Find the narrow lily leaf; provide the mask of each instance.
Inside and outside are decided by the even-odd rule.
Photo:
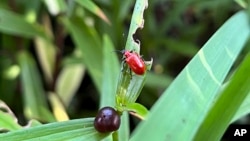
[[[127,105],[125,110],[129,111],[129,113],[143,120],[145,119],[148,113],[148,112],[147,108],[142,105],[139,103],[131,103],[127,104]]]
[[[126,105],[128,103],[132,103],[136,101],[145,83],[146,77],[145,77],[147,73],[146,71],[143,75],[138,75],[134,74],[126,64],[121,70],[120,77],[118,83],[116,95],[116,98],[117,106],[122,106]],[[150,69],[152,64],[151,62],[149,67],[148,65],[148,69]],[[124,62],[121,64],[125,63],[127,62]],[[118,108],[120,109],[122,107]]]
[[[233,0],[241,6],[241,7],[246,8],[247,8],[249,3],[247,2],[249,1],[243,0]]]
[[[43,124],[38,121],[33,119],[32,118],[24,128],[28,128],[33,127],[40,125],[41,125]]]
[[[50,13],[50,14],[54,15],[54,16],[64,12],[66,11],[66,4],[64,0],[44,0],[45,3]]]
[[[229,83],[221,94],[216,100],[215,104],[214,104],[203,122],[198,130],[194,139],[195,140],[199,141],[204,139],[209,140],[220,140],[222,136],[229,124],[237,110],[243,102],[250,90],[250,76],[248,75],[244,75],[250,72],[250,54],[248,54],[234,75]]]
[[[55,45],[50,42],[49,41],[44,39],[40,37],[36,37],[34,41],[35,41],[36,47],[35,45],[36,52],[38,56],[39,61],[42,67],[41,67],[45,76],[45,78],[48,83],[52,83],[54,68],[55,63],[56,49]],[[52,29],[49,18],[46,14],[42,19],[44,29],[45,29],[46,34],[51,36],[52,38],[53,36],[51,32]]]
[[[104,48],[103,53],[104,58],[103,63],[103,74],[104,72],[103,79],[102,87],[101,100],[100,107],[109,106],[115,107],[115,101],[116,89],[119,72],[120,72],[118,59],[116,53],[112,51],[114,51],[115,50],[113,45],[110,39],[107,35],[104,35],[103,40],[104,43],[103,44]],[[118,136],[119,140],[127,141],[129,137],[128,117],[127,113],[123,113],[123,114],[121,117],[121,125],[118,131]]]
[[[76,2],[85,8],[99,17],[106,22],[106,23],[111,24],[109,20],[104,13],[93,1],[89,0],[83,0],[85,1],[81,0],[75,0]]]
[[[118,109],[122,110],[125,105],[126,108],[126,104],[135,102],[139,95],[145,83],[146,75],[147,71],[142,75],[138,75],[133,72],[129,67],[125,61],[123,61],[120,75],[117,87],[116,98],[116,105]],[[133,36],[138,28],[143,28],[144,21],[143,18],[143,13],[148,4],[147,0],[137,0],[134,9],[128,36],[126,45],[125,49],[128,50],[132,50],[136,53],[139,54],[140,46],[140,44],[135,41],[134,42]],[[148,71],[149,70],[150,70],[152,63],[152,58],[151,61],[144,61]]]
[[[42,67],[44,75],[45,73],[46,82],[52,82],[52,77],[54,68],[55,58],[54,59],[55,53],[55,48],[52,44],[47,42],[47,41],[42,38],[37,37],[36,39],[35,37],[35,41],[36,45],[35,48],[39,58],[39,61]]]
[[[110,39],[107,35],[104,35],[103,40],[104,43],[103,44],[104,48],[103,53],[104,60],[103,58],[103,77],[101,98],[101,102],[100,107],[106,106],[110,106],[114,107],[115,105],[115,91],[117,83],[119,72],[120,72],[119,67],[119,62],[117,56],[115,52],[112,52],[115,50],[113,45]]]
[[[249,30],[248,16],[244,11],[240,11],[227,21],[208,41],[178,76],[154,105],[150,111],[147,120],[142,121],[140,125],[136,129],[130,141],[135,141],[142,140],[146,141],[157,140],[191,140],[194,138],[195,134],[205,118],[222,84],[232,65],[249,36]],[[152,132],[152,127],[154,127],[157,132]]]
[[[88,27],[80,17],[73,17],[71,20],[67,19],[62,19],[63,23],[72,36],[75,43],[77,47],[78,47],[82,54],[83,62],[91,76],[99,92],[101,92],[102,76],[102,54],[101,41],[97,33],[94,28],[90,27]]]
[[[61,122],[58,122],[41,125],[20,130],[13,131],[11,132],[0,134],[0,140],[5,140],[18,141],[22,140],[37,141],[41,140],[58,141],[65,141],[63,140],[72,141],[82,140],[93,141],[98,141],[103,139],[110,135],[108,134],[101,134],[96,131],[93,126],[93,118],[86,118],[84,119],[79,119]]]
[[[18,54],[18,58],[19,64],[21,68],[21,80],[23,85],[23,89],[24,95],[23,94],[24,100],[24,111],[26,116],[31,119],[33,118],[45,121],[54,121],[54,118],[48,109],[48,106],[45,99],[45,91],[44,91],[41,83],[41,79],[38,72],[37,68],[33,59],[27,52],[23,51]]]
[[[81,83],[83,77],[85,73],[85,67],[83,64],[79,63],[74,63],[70,64],[65,64],[63,67],[61,72],[60,73],[56,82],[56,92],[60,97],[60,98],[65,105],[67,107],[68,107],[72,99],[79,87]]]
[[[0,131],[3,130],[10,130],[8,131],[16,130],[22,128],[19,124],[18,125],[17,119],[13,113],[10,109],[4,102],[0,100]]]
[[[122,6],[121,5],[118,17],[120,21],[123,21],[125,19],[129,12],[131,8],[131,7],[134,3],[134,1],[129,1],[125,0],[127,1],[120,1],[120,2]]]
[[[59,121],[64,121],[69,120],[69,118],[62,102],[59,98],[55,93],[50,92],[49,94],[49,98],[53,112],[54,115],[58,122]]]
[[[148,0],[136,0],[136,2],[133,13],[129,30],[129,32],[127,40],[125,49],[128,50],[133,50],[139,54],[140,48],[140,44],[138,43],[136,43],[140,41],[135,41],[133,38],[134,33],[135,35],[136,30],[141,29],[143,28],[144,24],[143,14],[145,9],[147,8],[148,4]]]
[[[250,105],[250,92],[247,97],[246,97],[244,101],[239,108],[237,112],[234,116],[234,117],[231,121],[231,123],[235,121],[248,114],[249,112],[250,114],[250,107],[249,109]]]
[[[116,103],[117,108],[121,110],[123,109],[122,107],[127,105],[127,103],[132,103],[136,101],[145,83],[145,78],[146,72],[142,75],[137,75],[132,72],[131,71],[127,65],[124,65],[124,66],[121,71],[119,80],[118,81],[116,96]],[[124,61],[123,63],[125,63]]]
[[[31,38],[38,36],[48,39],[48,38],[42,28],[36,24],[27,22],[23,17],[10,11],[2,9],[0,9],[0,31],[5,33],[8,34],[20,36],[24,37]]]
[[[128,141],[129,139],[130,130],[129,127],[129,117],[127,112],[125,110],[122,114],[121,119],[121,123],[120,127],[118,131],[118,137],[119,141],[121,140],[124,141]]]

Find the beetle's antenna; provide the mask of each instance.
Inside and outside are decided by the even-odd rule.
[[[122,54],[124,54],[125,50],[115,50],[112,52],[118,52]]]

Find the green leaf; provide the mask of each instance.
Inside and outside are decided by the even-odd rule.
[[[36,46],[35,47],[37,54],[39,58],[39,61],[42,67],[47,82],[51,83],[53,78],[53,74],[55,62],[56,49],[54,45],[53,45],[49,42],[48,41],[43,39],[44,38],[35,38],[35,42]]]
[[[44,0],[45,3],[50,13],[50,14],[55,15],[57,15],[66,11],[66,4],[64,0],[51,0],[53,1],[49,0]]]
[[[63,140],[72,141],[83,140],[94,141],[98,141],[103,139],[109,135],[110,134],[101,134],[96,131],[93,126],[93,118],[86,118],[84,119],[79,119],[61,122],[58,122],[41,125],[20,130],[18,130],[6,133],[0,134],[0,140],[8,140],[15,141],[28,140],[37,141],[41,140],[58,141],[65,141]]]
[[[56,57],[56,48],[55,44],[50,41],[44,39],[40,37],[37,37],[34,39],[36,52],[42,69],[47,83],[52,83],[53,79],[53,75],[55,67]],[[43,28],[45,29],[46,34],[50,36],[51,37],[53,37],[52,31],[51,22],[48,16],[46,15],[44,16],[43,16],[41,20]]]
[[[136,0],[136,2],[133,13],[129,30],[128,37],[126,43],[125,49],[128,50],[135,50],[139,55],[140,49],[140,44],[138,43],[136,43],[140,41],[135,41],[133,38],[134,33],[135,35],[136,30],[143,28],[144,24],[143,14],[145,9],[147,8],[148,4],[148,0]]]
[[[140,75],[133,74],[127,65],[124,65],[124,66],[121,70],[120,76],[118,80],[118,82],[116,94],[116,105],[118,109],[124,109],[122,108],[128,104],[128,103],[132,103],[136,101],[145,83],[146,75],[147,72],[144,73],[146,74]],[[124,61],[123,63],[125,63]]]
[[[24,17],[10,11],[2,9],[0,9],[0,31],[7,34],[15,35],[23,37],[32,38],[38,36],[48,39],[48,38],[42,28],[38,25],[34,23],[30,23],[25,20]]]
[[[250,92],[247,97],[246,97],[244,101],[241,105],[237,111],[237,112],[234,116],[234,117],[231,121],[231,123],[235,121],[248,114],[249,112],[250,114],[250,107],[249,109],[250,105]]]
[[[119,141],[128,141],[129,139],[130,130],[129,127],[129,117],[127,112],[125,110],[122,114],[121,119],[121,123],[120,127],[118,131],[118,137]]]
[[[23,87],[23,91],[24,95],[23,94],[24,106],[24,111],[26,116],[31,119],[33,118],[45,121],[55,121],[54,118],[50,112],[49,112],[45,97],[45,92],[42,86],[42,82],[38,72],[37,67],[33,59],[28,52],[23,51],[19,53],[17,58],[21,69],[21,79]]]
[[[129,67],[125,61],[123,61],[122,64],[121,72],[119,77],[118,82],[116,94],[116,105],[119,110],[121,110],[125,108],[127,103],[132,103],[136,101],[145,83],[147,71],[142,75],[138,75],[133,72]],[[144,23],[143,17],[143,13],[148,4],[147,0],[142,1],[138,0],[137,0],[134,9],[128,36],[125,49],[128,50],[132,50],[136,53],[139,54],[140,46],[139,41],[134,41],[133,36],[138,28],[142,28]],[[151,61],[144,61],[145,64],[147,68],[147,70],[150,70],[153,61],[151,58]]]
[[[243,0],[233,0],[241,6],[241,7],[246,8],[248,7],[249,3],[249,1]]]
[[[57,121],[64,121],[69,120],[69,118],[67,114],[66,109],[64,107],[63,103],[59,97],[55,93],[51,92],[49,94],[49,100],[51,104],[51,107],[53,111],[53,113]]]
[[[38,126],[43,124],[38,121],[34,119],[31,119],[25,127],[26,128],[27,128]]]
[[[63,23],[73,38],[74,42],[81,52],[83,60],[83,62],[85,65],[97,88],[99,92],[101,92],[102,76],[102,54],[101,41],[97,33],[93,27],[88,27],[80,17],[74,17],[70,20],[66,18],[62,19]]]
[[[100,107],[109,106],[115,107],[115,96],[116,88],[119,72],[120,72],[119,67],[119,62],[117,56],[115,52],[112,52],[115,50],[113,45],[110,39],[107,35],[104,35],[103,38],[103,58],[104,56],[103,63],[103,74],[101,100]]]
[[[106,23],[111,24],[109,20],[106,16],[105,14],[93,1],[89,0],[83,0],[85,1],[81,0],[75,0],[76,2],[85,8],[99,17],[106,22]]]
[[[85,68],[83,64],[79,63],[71,63],[69,64],[65,64],[62,69],[60,73],[56,82],[56,92],[60,97],[65,106],[68,107],[72,99],[79,87],[81,83],[83,77],[85,73]]]
[[[135,141],[142,140],[146,141],[157,140],[192,140],[207,114],[216,97],[216,95],[220,88],[233,63],[241,50],[249,35],[249,20],[247,14],[243,11],[236,14],[225,23],[208,41],[178,76],[153,106],[148,116],[147,120],[142,121],[140,125],[136,129],[130,141]],[[152,127],[154,127],[157,132],[152,132]]]
[[[139,103],[130,103],[126,105],[126,109],[124,109],[130,112],[130,114],[131,114],[143,120],[145,119],[148,113],[148,112],[147,108],[142,105]]]
[[[231,79],[231,80],[224,90],[219,96],[216,100],[215,104],[214,104],[203,122],[199,128],[194,139],[195,140],[199,141],[204,139],[209,140],[220,140],[220,139],[228,126],[234,115],[237,111],[240,106],[243,102],[250,90],[250,76],[248,75],[244,75],[250,72],[250,54],[248,54],[234,75]]]
[[[18,124],[17,119],[13,113],[10,109],[4,102],[0,100],[0,131],[3,130],[10,130],[8,131],[16,130],[21,128],[22,127]]]
[[[131,9],[131,5],[132,7],[134,3],[134,1],[130,1],[126,0],[127,1],[119,1],[121,6],[119,12],[118,17],[119,21],[123,21],[127,16]]]
[[[103,38],[103,50],[103,58],[104,56],[103,63],[103,79],[101,96],[101,100],[100,107],[109,106],[115,107],[115,102],[116,88],[118,77],[120,71],[119,66],[119,62],[117,56],[115,52],[112,52],[115,50],[113,45],[108,35],[104,35]],[[129,132],[129,129],[128,124],[129,124],[128,120],[128,116],[126,113],[123,113],[122,117],[121,115],[121,125],[118,131],[118,136],[119,140],[123,140],[124,141],[128,140],[129,136],[128,137]]]

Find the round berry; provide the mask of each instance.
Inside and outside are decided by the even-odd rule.
[[[98,113],[95,118],[94,122],[94,126],[96,130],[102,133],[105,133],[115,131],[119,129],[120,123],[120,116],[114,108],[110,107],[104,107],[98,111]]]

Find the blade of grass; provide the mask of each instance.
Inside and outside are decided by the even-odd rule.
[[[142,140],[146,141],[157,140],[192,140],[200,125],[204,119],[208,112],[210,107],[213,102],[220,87],[233,63],[241,50],[249,35],[250,28],[249,30],[248,16],[244,11],[240,11],[227,21],[208,41],[178,76],[155,104],[152,108],[147,120],[143,121],[134,132],[131,141],[135,141]],[[153,127],[156,132],[151,132]]]

